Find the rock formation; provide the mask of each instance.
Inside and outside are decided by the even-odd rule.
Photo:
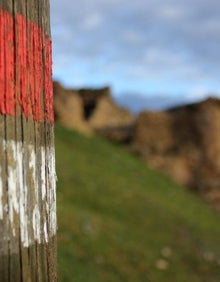
[[[97,89],[66,90],[58,83],[54,81],[54,96],[55,114],[56,120],[64,126],[71,129],[76,129],[84,133],[97,133],[103,135],[112,140],[128,145],[146,161],[148,165],[163,172],[168,175],[178,183],[199,192],[220,211],[220,100],[212,98],[199,103],[175,108],[161,112],[152,112],[146,111],[141,113],[135,118],[129,111],[119,107],[114,102],[108,87]]]
[[[85,120],[83,102],[80,98],[77,91],[73,90],[69,90],[62,87],[58,82],[54,82],[54,104],[55,116],[55,120],[65,127],[69,129],[74,129],[78,130],[83,133],[88,133],[92,131]]]
[[[205,198],[214,203],[220,208],[220,100],[211,98],[199,103],[175,108],[168,111],[160,112],[143,112],[138,116],[136,121],[133,142],[133,147],[146,161],[149,165],[166,173],[177,182],[200,192]]]
[[[134,117],[129,111],[122,108],[116,105],[112,99],[109,87],[98,89],[88,89],[72,90],[68,90],[62,87],[58,82],[54,82],[54,99],[55,117],[58,122],[64,126],[71,129],[76,129],[84,133],[87,132],[97,132],[108,131],[114,128],[127,127],[131,126],[134,122]]]

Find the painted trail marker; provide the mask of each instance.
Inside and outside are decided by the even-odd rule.
[[[0,282],[39,281],[57,281],[56,264],[56,181],[53,124],[54,126],[53,111],[53,102],[51,44],[49,13],[49,0],[0,0],[0,7]]]

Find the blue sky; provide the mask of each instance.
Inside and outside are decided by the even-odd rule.
[[[51,23],[53,43],[53,70],[54,78],[64,84],[64,86],[73,88],[110,86],[116,100],[120,103],[133,108],[138,111],[140,107],[147,107],[158,109],[172,105],[200,100],[210,95],[220,96],[220,0],[214,0],[125,0],[82,0],[78,1],[64,0],[51,0]]]

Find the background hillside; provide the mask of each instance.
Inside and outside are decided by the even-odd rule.
[[[165,176],[148,168],[143,162],[123,149],[111,144],[107,141],[97,137],[85,137],[73,131],[69,131],[57,125],[56,130],[56,151],[58,182],[58,222],[59,226],[58,241],[59,281],[90,282],[146,281],[157,282],[196,282],[219,281],[220,273],[220,230],[219,219],[209,208],[206,204],[189,192],[175,184]]]
[[[215,98],[210,98],[201,102],[177,107],[167,110],[154,112],[152,111],[143,111],[136,116],[127,110],[119,106],[114,100],[109,87],[98,89],[66,89],[57,82],[54,82],[54,100],[56,121],[65,127],[71,129],[75,129],[85,134],[98,134],[130,148],[134,152],[140,156],[149,166],[162,172],[171,177],[175,182],[196,192],[212,205],[212,207],[220,213],[220,100]]]

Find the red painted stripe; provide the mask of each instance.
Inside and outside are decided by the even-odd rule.
[[[18,14],[14,17],[8,12],[0,9],[0,113],[14,116],[17,114],[22,113],[27,117],[31,117],[36,121],[48,120],[54,124],[53,101],[52,70],[52,59],[51,40],[47,34],[38,25],[26,20],[22,15]]]

